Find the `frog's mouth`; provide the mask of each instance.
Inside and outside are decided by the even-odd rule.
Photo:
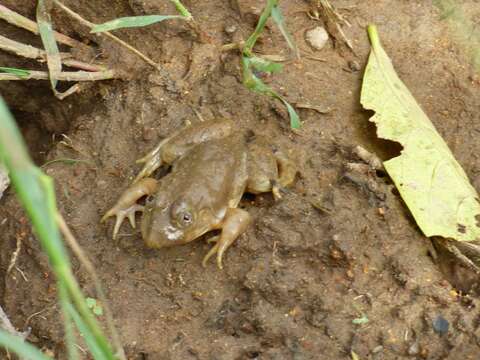
[[[141,229],[142,237],[147,247],[154,248],[159,248],[172,246],[182,242],[184,238],[184,231],[173,226],[169,222],[163,223],[164,221],[154,220],[153,211],[148,209],[145,210],[141,224]]]

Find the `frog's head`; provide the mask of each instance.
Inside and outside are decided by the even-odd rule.
[[[160,248],[183,244],[193,240],[210,230],[210,228],[204,218],[201,211],[197,211],[193,205],[187,200],[183,199],[177,199],[169,204],[169,201],[164,201],[159,197],[152,201],[147,201],[141,224],[141,228],[142,236],[147,246],[153,248]]]

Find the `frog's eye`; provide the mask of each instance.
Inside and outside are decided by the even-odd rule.
[[[180,225],[183,226],[189,226],[193,221],[193,215],[188,211],[185,210],[180,212],[179,211],[177,219]]]

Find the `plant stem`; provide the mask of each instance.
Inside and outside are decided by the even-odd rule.
[[[253,48],[258,38],[263,31],[267,21],[270,16],[273,8],[278,5],[278,0],[268,0],[267,4],[262,13],[258,22],[255,30],[250,36],[245,43],[243,50],[244,55],[249,57],[253,55],[252,54]]]

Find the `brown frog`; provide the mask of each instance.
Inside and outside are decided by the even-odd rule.
[[[281,151],[272,151],[267,147],[251,142],[241,133],[236,132],[233,122],[228,120],[202,122],[185,128],[160,142],[158,146],[139,161],[146,164],[131,186],[127,189],[112,208],[102,217],[102,222],[113,215],[117,217],[113,233],[114,240],[124,219],[128,218],[131,224],[135,229],[135,212],[143,212],[141,223],[141,233],[146,245],[152,248],[160,248],[188,243],[210,231],[220,229],[221,233],[208,241],[216,243],[202,260],[203,267],[212,255],[217,254],[217,265],[222,270],[222,258],[226,250],[246,229],[251,222],[251,217],[247,211],[237,208],[244,191],[255,194],[271,191],[276,199],[281,198],[280,189],[292,183],[296,174],[296,167]],[[172,165],[171,172],[159,180],[148,177],[163,164]],[[137,204],[138,199],[148,195],[145,206]]]

